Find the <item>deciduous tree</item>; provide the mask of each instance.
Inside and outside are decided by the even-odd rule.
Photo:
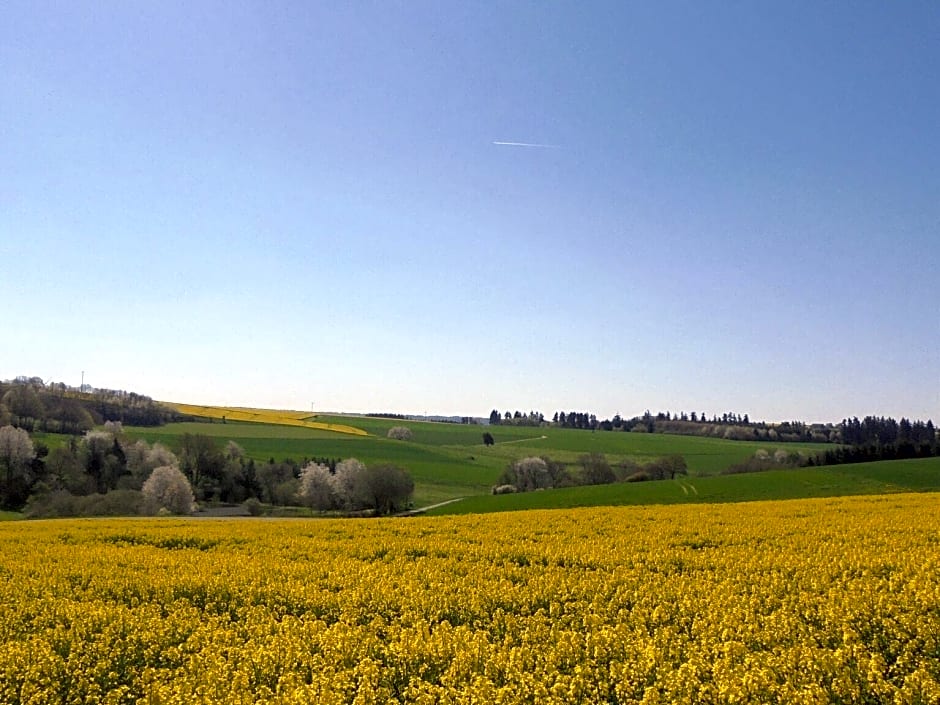
[[[336,507],[338,503],[335,480],[328,466],[317,463],[310,463],[301,470],[299,495],[303,504],[312,508],[320,510],[327,510]]]
[[[155,511],[164,509],[174,514],[189,514],[194,510],[195,506],[192,488],[188,480],[176,465],[155,468],[143,485],[142,491]]]
[[[3,469],[3,478],[4,484],[1,498],[4,508],[19,508],[26,499],[29,488],[28,469],[36,454],[32,441],[25,430],[11,426],[0,427],[0,465]]]

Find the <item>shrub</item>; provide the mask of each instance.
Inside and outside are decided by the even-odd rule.
[[[724,475],[760,472],[788,467],[792,468],[805,466],[809,463],[808,459],[799,453],[788,452],[781,449],[776,450],[772,455],[765,450],[761,449],[755,452],[754,456],[740,463],[734,464],[722,470],[720,474]]]
[[[498,495],[516,493],[517,489],[515,485],[509,484],[501,484],[503,485],[492,486],[492,495]]]
[[[63,489],[51,492],[32,496],[26,506],[25,513],[29,518],[49,518],[91,516],[135,516],[145,512],[147,508],[147,500],[141,492],[134,490],[114,490],[105,494],[95,493],[83,496],[76,496]]]
[[[579,459],[582,469],[581,480],[588,485],[606,484],[613,483],[616,479],[614,472],[603,454],[594,452],[586,455],[582,455]]]
[[[251,497],[243,502],[243,505],[251,516],[260,516],[263,512],[263,508],[261,503],[256,497]]]
[[[644,469],[651,479],[659,480],[666,479],[672,479],[677,475],[687,475],[688,473],[686,462],[683,456],[677,454],[659,458],[646,465]]]
[[[63,489],[46,494],[31,496],[24,509],[25,515],[30,518],[54,518],[78,515],[78,498]]]
[[[402,426],[396,426],[389,429],[386,436],[391,439],[407,441],[412,440],[413,434],[409,428]]]
[[[145,509],[146,499],[141,491],[129,489],[117,489],[104,494],[92,494],[78,498],[77,507],[79,516],[133,516],[140,515]]]
[[[630,477],[641,470],[639,464],[629,458],[621,461],[613,468],[618,481],[625,481]]]

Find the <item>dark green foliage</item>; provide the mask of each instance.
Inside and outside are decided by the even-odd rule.
[[[595,452],[581,456],[579,460],[581,467],[581,479],[583,484],[591,485],[608,484],[616,481],[616,476],[606,458],[603,454]]]
[[[276,462],[272,457],[268,462],[256,466],[256,481],[261,490],[261,500],[267,503],[277,505],[286,505],[294,503],[298,488],[298,476],[300,468],[292,459]]]
[[[243,505],[248,512],[250,516],[260,516],[263,512],[263,508],[261,502],[255,497],[251,497],[243,502]]]
[[[96,491],[94,478],[87,474],[77,451],[77,443],[73,442],[67,445],[54,448],[46,459],[46,470],[49,484],[56,489],[62,489],[74,495],[86,495]]]
[[[126,425],[143,426],[158,426],[181,418],[179,414],[143,395],[119,390],[105,390],[83,391],[58,383],[45,384],[39,377],[0,382],[0,402],[10,417],[10,424],[30,430],[57,433],[80,434],[105,421],[119,421]]]
[[[372,509],[377,515],[387,515],[406,509],[414,490],[414,482],[408,473],[395,465],[384,464],[367,467],[365,471],[365,496],[368,508]]]
[[[96,493],[84,496],[73,495],[63,489],[31,497],[25,509],[26,516],[33,518],[77,517],[86,516],[136,516],[143,513],[145,501],[141,492],[132,490],[115,490],[102,495]]]
[[[766,472],[707,477],[692,477],[662,482],[628,482],[599,486],[586,486],[542,492],[521,493],[496,496],[484,495],[472,497],[428,511],[430,515],[456,514],[566,507],[734,502],[895,493],[902,492],[940,491],[940,457],[922,459],[878,462],[841,466],[775,470]]]

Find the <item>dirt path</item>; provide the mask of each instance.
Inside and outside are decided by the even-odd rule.
[[[459,497],[431,505],[418,508],[399,513],[395,516],[411,516],[423,513],[427,511],[459,501],[463,499],[463,497]]]
[[[499,442],[495,444],[500,445],[504,445],[509,444],[526,442],[536,440],[540,440],[547,439],[547,436],[541,435],[543,436],[526,438]]]

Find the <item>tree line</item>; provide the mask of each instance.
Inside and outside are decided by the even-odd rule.
[[[172,468],[184,479],[193,502],[211,504],[263,503],[273,505],[305,505],[320,509],[388,513],[406,508],[415,487],[406,471],[393,466],[367,467],[356,460],[351,471],[348,460],[324,457],[257,462],[232,440],[220,446],[213,438],[198,434],[182,434],[172,449],[158,442],[151,445],[141,439],[133,440],[124,433],[122,423],[108,421],[101,430],[91,430],[51,449],[42,442],[33,442],[26,430],[9,425],[0,428],[0,507],[39,516],[93,513],[104,507],[100,513],[134,514],[162,508],[178,513],[185,501],[170,507],[155,506],[148,498],[146,483],[158,468]],[[312,500],[303,479],[312,466],[325,474],[344,478],[337,484],[328,507]]]
[[[612,465],[603,454],[595,452],[580,456],[575,464],[570,465],[553,459],[546,455],[526,457],[509,463],[492,489],[492,494],[501,494],[590,485],[611,484],[617,482],[636,482],[654,480],[673,479],[678,475],[688,475],[688,469],[684,457],[676,454],[658,458],[644,464],[640,464],[630,459],[622,460]]]
[[[649,412],[630,418],[622,418],[618,413],[609,419],[599,419],[594,413],[579,411],[556,411],[549,420],[539,411],[501,413],[494,408],[489,417],[490,425],[545,426],[595,431],[617,431],[718,437],[731,440],[828,443],[857,446],[894,444],[933,445],[937,443],[937,430],[931,420],[925,421],[868,416],[861,421],[857,418],[845,419],[839,424],[810,424],[797,420],[772,423],[751,420],[748,414],[733,412],[709,415],[704,412]]]
[[[45,383],[38,377],[20,377],[10,381],[0,382],[0,426],[11,425],[25,430],[79,435],[109,420],[119,421],[125,425],[152,427],[183,419],[180,414],[146,396],[121,390],[98,389],[82,390],[60,383]]]

